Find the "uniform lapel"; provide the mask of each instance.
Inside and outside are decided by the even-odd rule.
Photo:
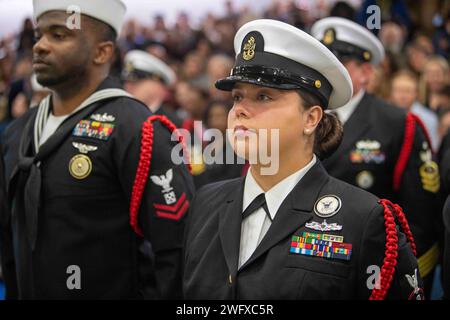
[[[273,222],[267,233],[253,254],[245,264],[238,270],[241,271],[278,243],[290,235],[313,217],[312,213],[314,205],[318,197],[318,195],[324,184],[328,181],[329,177],[321,163],[318,161],[307,173],[295,187],[283,202],[275,217]]]
[[[237,272],[238,265],[241,228],[242,219],[241,216],[243,201],[243,193],[245,177],[242,177],[234,183],[230,185],[230,192],[226,198],[225,209],[220,211],[219,226],[219,235],[230,275],[234,278]]]
[[[348,150],[354,146],[357,140],[370,128],[370,124],[368,120],[370,116],[372,100],[370,96],[366,93],[358,105],[353,113],[347,121],[344,126],[344,134],[343,139],[341,144],[337,150],[330,158],[326,160],[326,167],[331,166],[334,162],[342,160],[348,152]]]

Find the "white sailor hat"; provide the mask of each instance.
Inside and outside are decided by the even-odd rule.
[[[169,66],[161,60],[150,54],[144,51],[138,50],[132,50],[127,53],[124,60],[125,67],[122,73],[122,77],[124,80],[131,81],[150,78],[157,79],[168,85],[173,85],[176,80],[175,74]]]
[[[78,7],[81,14],[89,16],[105,23],[112,27],[118,36],[120,32],[126,11],[126,7],[122,0],[33,0],[33,16],[36,21],[44,13],[51,11],[59,11],[70,12],[71,8]]]
[[[352,96],[352,84],[348,72],[338,59],[321,43],[306,33],[286,23],[268,19],[262,19],[249,22],[241,27],[236,34],[234,41],[236,56],[236,61],[230,76],[216,82],[216,88],[223,90],[231,91],[236,82],[244,82],[274,88],[290,90],[302,89],[313,94],[320,99],[323,108],[334,109],[346,104]]]
[[[327,46],[339,59],[351,58],[377,65],[384,59],[385,53],[383,45],[374,34],[362,26],[350,20],[338,17],[329,17],[318,21],[311,27],[311,34],[317,39]]]

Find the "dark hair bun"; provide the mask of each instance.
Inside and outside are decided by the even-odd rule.
[[[335,114],[324,113],[323,117],[319,123],[316,129],[314,152],[321,160],[325,159],[329,157],[336,151],[340,144],[342,140],[343,136],[343,127],[341,123]]]

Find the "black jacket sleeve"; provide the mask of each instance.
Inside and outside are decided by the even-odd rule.
[[[384,208],[380,205],[374,208],[369,217],[363,234],[361,248],[361,262],[359,266],[359,282],[358,295],[365,300],[369,298],[378,278],[382,271],[386,248],[386,233],[384,213]],[[418,271],[417,261],[413,253],[410,245],[407,241],[405,235],[396,227],[398,239],[397,246],[397,257],[392,282],[387,294],[386,299],[402,300],[423,298],[423,287],[422,280]]]
[[[440,215],[441,211],[439,200],[439,192],[440,182],[438,165],[435,161],[431,148],[427,140],[423,129],[416,122],[413,146],[405,169],[402,176],[401,182],[396,201],[403,209],[406,214],[418,247],[418,258],[439,240],[439,236],[442,232],[442,227]],[[422,277],[427,273],[426,270],[421,270]]]
[[[6,287],[6,299],[11,300],[17,299],[17,283],[16,278],[14,257],[13,253],[12,238],[10,215],[7,204],[6,197],[6,186],[5,171],[3,157],[2,147],[0,144],[0,253],[1,271],[2,277]]]
[[[154,254],[154,263],[155,275],[159,297],[164,299],[173,298],[181,298],[182,249],[185,218],[194,190],[192,178],[185,164],[176,164],[172,158],[172,151],[177,142],[171,141],[171,132],[157,121],[153,127],[153,143],[151,151],[152,156],[149,173],[146,180],[138,217],[138,224],[145,239],[149,241]],[[119,125],[121,130],[117,130],[116,140],[120,141],[114,151],[114,158],[119,174],[119,178],[125,193],[131,201],[134,184],[141,152],[142,127],[149,114],[141,109],[130,107],[129,111],[124,114]]]

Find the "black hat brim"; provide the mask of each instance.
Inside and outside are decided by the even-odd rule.
[[[236,75],[230,76],[216,81],[215,86],[217,89],[225,91],[231,91],[237,83],[246,83],[266,87],[278,89],[283,90],[292,90],[298,89],[302,88],[298,85],[290,83],[274,83],[271,79],[267,79],[264,77],[258,77],[258,78],[242,76],[243,75]]]

